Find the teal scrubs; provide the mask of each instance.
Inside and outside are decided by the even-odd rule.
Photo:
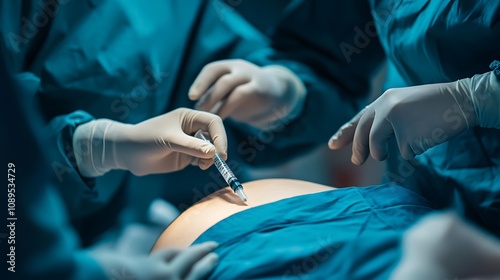
[[[385,89],[452,81],[491,71],[489,64],[500,57],[500,2],[463,0],[448,1],[432,0],[379,0],[331,1],[327,0],[307,1],[292,1],[271,37],[272,49],[261,50],[251,57],[253,61],[262,64],[278,63],[290,68],[304,81],[309,91],[303,113],[286,128],[287,141],[278,140],[272,145],[288,152],[310,143],[325,144],[330,136],[358,109],[369,89],[369,79],[383,62],[387,60],[388,70]],[[472,128],[449,142],[438,146],[412,161],[403,161],[394,142],[390,146],[392,152],[389,158],[385,180],[396,182],[423,195],[439,208],[452,207],[481,226],[500,236],[500,149],[500,131],[495,129]]]
[[[0,124],[0,130],[2,134],[0,141],[2,148],[1,156],[4,172],[10,169],[9,173],[15,176],[11,182],[4,182],[5,190],[2,195],[2,203],[5,207],[2,216],[5,223],[0,241],[2,250],[2,279],[57,279],[80,280],[90,279],[101,280],[108,279],[103,269],[82,247],[77,233],[71,224],[64,201],[57,186],[57,180],[50,170],[51,157],[55,154],[48,148],[45,127],[30,95],[31,90],[25,86],[14,85],[13,76],[8,75],[3,54],[0,63],[0,80],[3,102],[0,103],[0,111],[4,120]],[[16,195],[9,198],[14,199],[13,215],[7,217],[7,193]],[[8,186],[7,183],[13,183],[15,186]]]
[[[372,1],[373,11],[390,11],[389,16],[384,16],[380,13],[373,13],[379,32],[379,38],[387,56],[389,66],[386,88],[454,81],[490,71],[489,64],[500,56],[500,1],[428,1]],[[425,196],[438,207],[454,207],[466,217],[500,237],[500,137],[500,130],[474,127],[448,142],[437,146],[410,162],[402,161],[393,144],[386,180],[397,182]]]
[[[96,118],[107,118],[128,123],[136,123],[181,107],[193,107],[194,103],[188,99],[187,93],[192,82],[207,63],[217,60],[242,57],[266,45],[266,38],[243,19],[234,9],[218,1],[184,0],[165,1],[153,0],[145,4],[140,1],[121,0],[47,1],[2,1],[0,9],[2,23],[0,27],[1,43],[8,51],[7,62],[13,73],[25,72],[24,82],[32,85],[32,95],[40,102],[43,114],[52,131],[50,143],[59,151],[50,166],[50,171],[57,179],[57,183],[74,224],[84,238],[84,244],[93,243],[92,236],[112,225],[126,203],[132,208],[132,216],[124,219],[145,221],[149,204],[154,198],[163,197],[182,209],[226,184],[212,168],[210,173],[191,166],[185,170],[172,174],[138,177],[131,176],[126,171],[114,171],[96,179],[82,178],[75,167],[71,141],[72,135],[77,126]],[[241,141],[235,139],[234,134],[229,134],[234,150],[230,154],[237,158],[236,148]]]

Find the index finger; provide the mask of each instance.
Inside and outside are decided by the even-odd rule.
[[[227,137],[225,129],[221,118],[219,116],[218,118],[214,120],[208,124],[208,131],[210,135],[211,140],[213,144],[216,148],[216,152],[225,160],[227,160],[227,148],[228,146],[227,141]]]
[[[198,262],[217,247],[219,245],[214,242],[205,242],[205,243],[193,245],[177,255],[170,263],[172,267],[180,277],[183,280],[197,262]]]
[[[219,62],[213,62],[206,65],[201,71],[191,86],[188,95],[191,100],[197,100],[207,91],[209,87],[217,81],[222,76],[231,72],[229,67],[228,67],[227,63]]]
[[[191,122],[185,124],[187,129],[185,132],[192,135],[199,130],[205,131],[210,134],[210,140],[215,147],[218,154],[225,160],[227,159],[227,149],[228,145],[226,132],[221,118],[214,114],[206,112],[200,111],[191,110],[190,112],[194,115],[187,119],[193,120]]]
[[[368,107],[366,107],[357,114],[348,122],[341,126],[338,130],[330,139],[328,144],[330,149],[336,150],[344,147],[348,145],[353,142],[355,132],[359,122],[361,118],[367,110]]]

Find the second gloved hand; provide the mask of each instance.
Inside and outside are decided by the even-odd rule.
[[[136,279],[145,280],[168,279],[185,279],[192,280],[205,279],[218,263],[218,255],[211,253],[218,245],[214,242],[206,242],[199,244],[193,245],[186,249],[168,248],[161,249],[154,252],[148,257],[143,256],[135,257],[125,256],[116,254],[97,252],[92,253],[110,279]]]
[[[221,118],[210,113],[181,108],[134,125],[120,123],[115,121],[104,119],[99,119],[79,126],[75,132],[73,139],[74,152],[79,170],[82,176],[89,177],[96,177],[114,169],[122,169],[131,171],[134,175],[144,175],[170,172],[182,169],[199,158],[198,165],[203,169],[207,169],[213,162],[212,158],[216,151],[225,159],[227,158],[227,140],[225,130]],[[207,131],[210,135],[211,144],[192,136],[198,130]]]
[[[283,118],[292,119],[300,113],[306,96],[306,90],[299,78],[286,68],[279,66],[260,67],[244,60],[224,60],[211,63],[204,67],[192,85],[188,95],[191,100],[199,100],[196,105],[196,109],[207,111],[218,114],[223,119],[230,117],[235,120],[246,123],[258,128],[266,130],[273,128],[273,124]]]
[[[500,115],[498,111],[500,107],[500,84],[491,71],[484,74],[450,83],[442,83],[402,88],[390,89],[359,113],[350,121],[340,128],[330,140],[329,145],[331,149],[339,149],[353,142],[351,161],[356,164],[362,164],[370,154],[375,160],[384,160],[387,156],[387,142],[395,136],[402,156],[406,161],[436,145],[449,140],[472,126],[491,127],[500,128]]]
[[[333,149],[338,149],[352,142],[352,156],[351,161],[355,164],[362,164],[370,154],[375,160],[384,160],[387,156],[388,150],[387,143],[393,136],[397,140],[399,149],[403,158],[408,160],[434,146],[445,141],[477,123],[471,102],[467,99],[466,95],[461,93],[460,85],[456,83],[442,83],[411,87],[390,89],[359,113],[349,122],[340,128],[338,132],[330,139],[329,146]]]

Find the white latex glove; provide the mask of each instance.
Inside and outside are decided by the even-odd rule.
[[[492,73],[488,73],[455,82],[424,85],[404,88],[397,88],[388,90],[376,100],[360,112],[350,121],[341,127],[332,137],[329,142],[329,148],[334,149],[339,149],[353,142],[351,162],[358,165],[363,163],[370,154],[375,160],[384,160],[387,156],[387,142],[395,136],[402,156],[407,161],[436,145],[449,140],[472,126],[491,127],[500,128],[500,84],[497,79]]]
[[[206,65],[195,80],[189,91],[189,99],[194,100],[199,100],[196,105],[196,109],[207,111],[218,114],[223,119],[230,117],[237,121],[243,122],[264,130],[272,129],[274,124],[283,119],[292,119],[300,113],[306,96],[306,90],[301,80],[289,70],[280,66],[274,66],[260,67],[244,60],[222,60]]]
[[[218,256],[214,253],[210,253],[218,246],[213,241],[200,244],[194,245],[186,249],[169,248],[160,250],[153,253],[149,257],[143,256],[135,258],[113,254],[93,253],[94,257],[100,264],[110,279],[134,279],[155,280],[166,279],[173,280],[188,279],[192,280],[199,279],[205,279],[218,263]]]
[[[462,222],[455,214],[446,213],[444,214],[434,215],[424,219],[408,231],[405,235],[403,243],[403,253],[402,260],[393,273],[391,279],[395,280],[448,279],[500,279],[500,243],[491,237]]]
[[[181,108],[134,125],[125,124],[105,119],[99,119],[79,126],[76,130],[73,137],[73,147],[78,167],[82,176],[89,177],[96,177],[114,169],[122,169],[131,171],[134,175],[141,175],[161,173],[176,171],[184,168],[191,163],[199,159],[198,164],[201,169],[207,169],[213,162],[212,158],[216,151],[225,159],[227,158],[227,140],[225,130],[221,118],[216,115],[210,113]],[[213,145],[192,136],[196,131],[200,129],[209,133]]]

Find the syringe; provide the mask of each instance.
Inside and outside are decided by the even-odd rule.
[[[232,189],[240,198],[243,202],[247,202],[248,198],[243,190],[243,186],[236,177],[227,164],[220,156],[218,153],[215,153],[215,156],[213,157],[214,163],[216,167],[220,173],[227,183]],[[195,133],[195,137],[196,137],[205,141],[211,143],[209,139],[208,140],[200,129]]]

